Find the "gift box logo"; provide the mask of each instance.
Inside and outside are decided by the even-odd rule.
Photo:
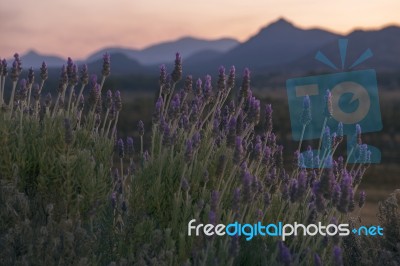
[[[364,144],[360,141],[361,129],[363,133],[376,132],[382,130],[382,124],[379,101],[376,73],[373,69],[354,71],[350,70],[372,56],[372,51],[368,49],[349,67],[349,71],[322,75],[297,78],[287,80],[286,84],[289,106],[292,134],[294,140],[300,141],[299,150],[302,140],[320,139],[320,144],[317,150],[302,152],[299,157],[299,163],[301,167],[313,168],[318,167],[330,167],[332,151],[338,139],[344,139],[347,143],[347,163],[379,163],[381,159],[381,153],[379,149],[370,145]],[[339,48],[343,70],[345,66],[347,39],[339,39]],[[315,58],[325,64],[336,70],[338,69],[323,53],[318,52]]]

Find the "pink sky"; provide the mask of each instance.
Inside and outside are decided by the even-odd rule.
[[[302,28],[319,27],[339,33],[347,33],[355,28],[374,29],[391,24],[400,24],[400,0],[289,0],[254,0],[250,1],[224,0],[206,0],[200,1],[166,0],[150,1],[140,0],[84,0],[42,0],[38,1],[26,0],[0,1],[0,57],[10,57],[15,52],[23,53],[32,48],[42,53],[59,55],[64,57],[69,56],[79,60],[92,52],[106,46],[117,46],[135,48],[141,48],[162,41],[173,40],[183,36],[191,36],[210,39],[225,37],[232,37],[242,41],[257,33],[259,29],[280,17],[284,17]]]

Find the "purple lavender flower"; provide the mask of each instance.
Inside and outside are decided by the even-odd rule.
[[[209,213],[208,219],[209,217],[209,223],[215,225],[216,223],[216,215],[215,211],[211,210]]]
[[[302,198],[306,193],[307,189],[307,179],[306,172],[305,170],[301,170],[298,177],[297,188],[297,194],[298,198]]]
[[[197,148],[200,146],[201,138],[201,136],[199,132],[198,132],[194,133],[194,134],[192,138],[192,142],[194,147]]]
[[[255,144],[252,152],[252,156],[254,160],[259,161],[261,159],[262,153],[262,146],[261,137],[258,135],[257,134]]]
[[[244,111],[240,110],[238,116],[237,115],[236,126],[236,134],[240,136],[240,134],[241,136],[245,127],[244,126],[244,121],[243,112]]]
[[[206,75],[205,79],[205,83],[203,91],[204,98],[206,101],[210,99],[212,95],[212,88],[211,81],[211,77],[210,75]]]
[[[233,88],[235,85],[235,67],[233,66],[231,66],[227,82],[227,88]]]
[[[325,199],[330,199],[332,195],[335,184],[335,178],[333,172],[334,171],[330,168],[326,169],[325,168],[323,172],[322,173],[320,183],[319,185],[320,193],[322,193]]]
[[[219,191],[213,190],[211,194],[211,210],[215,212],[217,212],[218,208],[219,201],[220,195]]]
[[[134,149],[133,138],[129,137],[127,137],[127,142],[126,140],[127,146],[127,154],[129,158],[132,158],[134,154]]]
[[[290,192],[289,187],[287,183],[284,183],[282,187],[281,196],[282,194],[282,199],[285,200],[289,200],[290,198]]]
[[[117,144],[118,148],[118,154],[120,159],[124,158],[124,143],[122,139],[119,139]]]
[[[331,136],[330,132],[330,128],[327,126],[326,126],[323,134],[322,143],[322,148],[327,151],[330,151],[332,147]]]
[[[188,75],[185,80],[184,85],[184,92],[188,93],[192,92],[193,83],[192,76],[190,75]]]
[[[314,266],[322,266],[322,262],[321,259],[317,253],[315,253],[314,256]]]
[[[272,132],[273,127],[272,116],[273,111],[272,106],[271,104],[266,104],[265,109],[265,123],[266,131],[268,132]]]
[[[63,65],[62,68],[60,77],[59,82],[59,92],[60,94],[63,93],[64,90],[66,85],[68,84],[68,78],[67,71],[65,65]]]
[[[32,67],[30,67],[28,71],[28,84],[31,85],[34,83],[34,72]]]
[[[7,63],[6,59],[3,59],[1,62],[2,68],[2,72],[0,73],[3,77],[7,76],[8,72],[7,67]]]
[[[175,83],[179,81],[182,77],[182,59],[180,54],[178,53],[176,53],[175,66],[171,76],[172,76],[172,81]]]
[[[311,111],[311,104],[310,99],[308,95],[305,95],[303,99],[303,107],[302,114],[300,120],[300,121],[303,126],[307,125],[311,122],[312,118]]]
[[[324,115],[326,118],[330,118],[332,115],[332,95],[328,88],[326,91],[325,98],[325,102]]]
[[[21,73],[22,69],[22,63],[21,61],[18,53],[15,53],[14,56],[14,61],[11,70],[11,80],[14,82],[16,82],[18,79]]]
[[[231,239],[229,247],[229,255],[234,258],[238,255],[239,251],[239,239],[238,235],[234,235]]]
[[[166,66],[163,63],[160,67],[160,74],[159,81],[159,85],[162,87],[166,84],[167,74]]]
[[[89,79],[88,68],[86,64],[85,63],[82,67],[82,68],[80,72],[80,81],[82,84],[83,85],[87,85],[89,81]]]
[[[359,208],[362,208],[364,206],[366,198],[366,194],[365,191],[361,191],[359,194]]]
[[[250,91],[250,70],[247,68],[245,68],[242,81],[242,85],[239,94],[240,94],[240,98],[238,99],[245,101],[243,100],[247,99]]]
[[[197,96],[201,96],[203,91],[202,86],[202,81],[199,77],[199,79],[197,79],[196,84],[196,94]]]
[[[290,183],[290,201],[293,203],[297,201],[298,197],[298,183],[296,179],[292,179]]]
[[[240,189],[238,188],[237,187],[234,191],[233,195],[232,204],[232,210],[236,213],[240,212],[239,211],[240,199]]]
[[[233,147],[235,145],[236,133],[236,121],[235,117],[231,117],[231,118],[228,125],[227,141],[227,145],[231,147]]]
[[[184,177],[183,177],[181,182],[181,186],[182,190],[186,192],[187,191],[190,189],[190,186],[187,179]]]
[[[311,146],[309,146],[308,145],[307,150],[304,157],[304,161],[305,167],[309,168],[313,168],[313,151]]]
[[[102,76],[104,77],[108,77],[110,74],[110,66],[111,62],[110,61],[110,57],[109,53],[106,52],[103,56],[103,61],[102,72]]]
[[[350,202],[350,194],[352,194],[353,193],[352,188],[352,183],[351,176],[346,172],[345,172],[341,182],[341,186],[340,187],[341,193],[339,202],[337,206],[337,208],[340,212],[345,213],[347,213]]]
[[[19,87],[18,94],[19,100],[24,101],[26,100],[27,96],[28,89],[27,88],[27,83],[25,79],[21,79],[19,83]]]
[[[339,203],[341,195],[341,189],[339,184],[335,184],[334,188],[333,189],[332,199],[332,203],[335,207]]]
[[[155,110],[153,116],[153,121],[158,123],[161,118],[163,107],[164,104],[163,101],[162,97],[159,97],[155,105]]]
[[[239,136],[237,136],[235,142],[235,146],[233,160],[235,164],[240,164],[243,158],[244,154],[242,143],[242,138]]]
[[[260,101],[255,98],[256,97],[251,97],[250,101],[249,102],[249,113],[250,121],[255,124],[257,124],[259,123],[260,115]]]
[[[187,140],[186,142],[185,159],[186,162],[191,162],[193,158],[193,145],[191,140]]]
[[[122,107],[122,103],[120,91],[118,90],[117,90],[114,95],[114,103],[116,111],[121,111]]]
[[[91,108],[95,108],[100,99],[100,85],[96,83],[92,85],[89,95],[88,102],[91,107]]]
[[[144,134],[144,124],[142,120],[139,120],[138,124],[137,128],[138,127],[139,136],[143,136]]]
[[[242,191],[243,195],[242,200],[245,202],[250,202],[252,198],[251,185],[252,187],[252,179],[253,179],[251,175],[248,171],[247,169],[243,171],[242,180],[242,185],[243,189]]]
[[[113,209],[115,209],[117,201],[117,196],[116,192],[114,192],[112,193],[110,199],[111,197],[111,205]]]
[[[289,248],[285,246],[285,244],[281,241],[279,241],[278,244],[279,256],[278,258],[281,263],[286,266],[292,265],[291,264],[291,254]]]
[[[222,66],[220,66],[219,69],[219,74],[217,83],[217,87],[219,92],[225,92],[226,90],[226,81],[225,68]]]
[[[343,263],[342,252],[339,246],[335,246],[333,249],[333,261],[335,266],[343,266]]]

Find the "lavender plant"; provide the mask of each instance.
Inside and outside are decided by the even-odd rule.
[[[317,155],[308,152],[306,158],[300,153],[301,142],[295,156],[295,163],[291,166],[284,165],[283,150],[272,129],[272,106],[267,104],[262,111],[260,101],[253,96],[250,83],[250,71],[245,69],[239,91],[235,92],[236,74],[233,66],[227,76],[224,68],[220,67],[218,78],[214,86],[210,76],[196,80],[194,89],[192,77],[187,75],[182,88],[177,81],[181,79],[181,57],[177,55],[173,72],[169,75],[165,66],[160,68],[160,86],[153,117],[152,136],[148,156],[140,156],[141,169],[131,177],[128,223],[123,254],[139,265],[151,264],[168,265],[186,264],[199,265],[218,264],[229,265],[256,264],[308,265],[319,261],[330,262],[334,265],[341,265],[343,258],[339,238],[297,236],[281,242],[273,238],[256,238],[248,242],[242,237],[207,237],[203,235],[196,237],[187,235],[187,223],[194,218],[198,223],[227,224],[235,221],[251,224],[261,220],[264,224],[277,222],[310,224],[319,221],[323,223],[347,221],[349,213],[355,209],[354,195],[361,178],[369,164],[368,155],[359,156],[359,164],[349,168],[342,157],[334,154],[342,139],[341,124],[333,135],[328,127],[324,126],[320,143],[322,153]],[[301,116],[305,128],[312,120],[308,95],[304,100],[304,110]],[[328,91],[326,121],[331,113]],[[305,167],[304,160],[314,166],[310,169]],[[359,149],[362,145],[361,139],[353,149]]]
[[[110,56],[105,54],[100,83],[95,75],[89,76],[87,67],[78,68],[70,58],[61,73],[55,99],[49,93],[42,102],[41,93],[48,75],[45,62],[40,69],[40,82],[36,85],[33,68],[26,79],[20,79],[22,67],[21,59],[16,55],[10,73],[12,82],[11,97],[7,101],[4,87],[8,65],[3,59],[0,74],[1,99],[0,132],[1,213],[0,230],[2,264],[87,264],[183,265],[270,265],[319,265],[323,262],[334,265],[341,265],[344,259],[342,243],[338,237],[306,237],[302,235],[288,238],[284,242],[272,237],[255,237],[251,242],[240,236],[227,237],[187,236],[187,224],[191,219],[212,224],[237,222],[290,223],[338,223],[348,220],[348,214],[356,208],[354,194],[369,163],[369,154],[360,137],[361,128],[356,128],[354,151],[359,163],[350,167],[342,157],[334,154],[343,137],[342,124],[334,131],[324,125],[319,146],[321,154],[313,154],[311,146],[305,156],[300,153],[301,141],[294,157],[294,164],[287,165],[283,157],[283,149],[273,131],[273,108],[268,104],[262,108],[261,103],[252,93],[250,71],[245,68],[240,87],[236,90],[236,70],[232,66],[227,74],[224,67],[220,67],[216,83],[210,76],[194,81],[192,76],[185,77],[183,84],[178,83],[183,77],[181,56],[177,54],[171,75],[163,65],[160,70],[159,87],[154,111],[152,128],[146,129],[143,122],[138,123],[138,144],[131,136],[125,140],[117,137],[117,124],[122,105],[121,93],[108,90],[102,98],[105,81],[110,74]],[[303,113],[299,114],[305,129],[312,119],[309,99],[305,96]],[[332,115],[327,92],[326,121]],[[148,146],[144,144],[144,134],[151,134],[151,142]],[[359,206],[365,199],[365,195],[360,198]]]

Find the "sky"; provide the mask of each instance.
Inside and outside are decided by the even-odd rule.
[[[378,29],[383,26],[393,24],[400,25],[400,0],[394,0],[230,0],[204,0],[200,1],[176,0],[62,0],[42,0],[38,1],[26,0],[0,0],[0,58],[10,57],[16,52],[22,54],[31,49],[46,54],[58,55],[64,57],[70,56],[75,59],[83,59],[91,53],[105,47],[115,46],[141,49],[149,45],[186,36],[214,39],[224,37],[231,37],[243,42],[268,24],[282,17],[303,28],[317,27],[344,34],[354,29]]]

